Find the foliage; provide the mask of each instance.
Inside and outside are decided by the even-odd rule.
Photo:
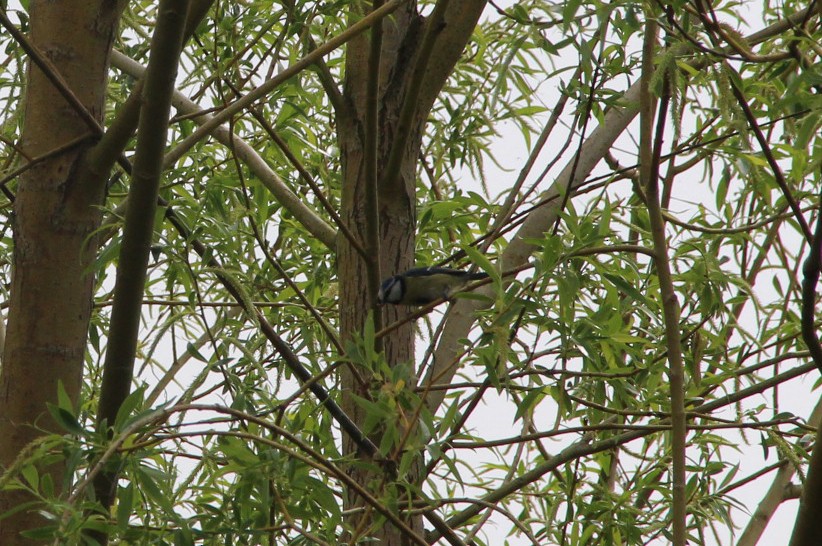
[[[161,195],[169,206],[159,209],[139,347],[137,388],[115,424],[113,440],[96,432],[95,414],[128,176],[115,175],[106,200],[107,237],[94,271],[97,283],[82,403],[51,408],[66,433],[30,447],[0,483],[33,491],[54,524],[31,535],[77,544],[83,529],[104,528],[124,544],[333,544],[360,531],[346,527],[341,498],[353,494],[344,469],[372,463],[342,458],[336,424],[268,344],[249,308],[257,308],[317,380],[333,393],[340,366],[376,372],[365,428],[384,431],[379,453],[399,466],[396,480],[370,492],[394,514],[424,495],[460,537],[484,544],[663,544],[671,540],[671,400],[662,290],[657,276],[649,215],[639,183],[638,124],[632,123],[602,163],[564,200],[556,225],[534,240],[529,266],[513,275],[499,272],[463,348],[456,378],[448,385],[424,382],[440,332],[440,308],[418,323],[417,362],[391,367],[374,352],[373,330],[343,350],[331,334],[338,325],[335,252],[307,230],[303,219],[272,196],[269,183],[229,144],[203,139],[165,171]],[[778,466],[803,467],[817,422],[797,399],[811,399],[817,374],[800,334],[800,266],[808,245],[789,204],[794,199],[809,225],[817,218],[820,177],[819,19],[812,14],[751,44],[744,38],[805,7],[790,1],[779,9],[728,2],[714,6],[722,25],[704,25],[692,5],[679,2],[657,12],[664,40],[657,53],[657,96],[666,78],[673,88],[660,174],[670,260],[686,374],[688,531],[693,544],[727,544],[750,519],[749,479],[766,484]],[[543,204],[563,167],[571,165],[609,109],[626,107],[623,92],[639,80],[646,13],[635,3],[528,1],[488,10],[430,116],[419,167],[417,262],[438,263],[455,256],[486,257],[495,268],[523,221]],[[219,110],[346,28],[349,2],[253,2],[217,4],[185,48],[178,88],[204,110]],[[341,171],[333,103],[326,84],[343,78],[345,49],[337,49],[320,64],[286,81],[229,124],[235,139],[245,141],[314,214],[334,226],[323,200],[339,208]],[[0,73],[0,161],[4,177],[26,161],[15,153],[23,107],[23,53],[6,34],[0,36],[6,70]],[[155,4],[131,2],[115,48],[145,65]],[[109,514],[94,510],[87,479],[109,464],[122,470],[116,505]],[[108,117],[112,120],[137,81],[115,61],[109,86]],[[66,460],[67,496],[58,497],[37,466],[59,456]],[[2,274],[10,276],[12,203],[3,198]],[[172,123],[169,150],[194,131],[201,120],[182,114]],[[432,415],[422,403],[431,390],[447,389],[445,403]],[[403,475],[417,461],[425,465],[422,492]],[[515,183],[529,153],[540,157],[521,185]],[[781,187],[766,154],[774,155],[790,190]],[[169,208],[189,230],[183,234],[165,217]],[[756,140],[753,120],[767,138],[767,149]],[[234,302],[224,277],[244,296]],[[299,171],[321,186],[321,200]],[[13,195],[16,181],[2,179]]]

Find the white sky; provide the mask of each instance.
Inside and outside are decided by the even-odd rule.
[[[510,186],[528,155],[516,128],[501,125],[501,134],[494,144],[497,157],[503,164],[504,169],[499,169],[490,161],[486,162],[486,179],[491,182],[490,193],[502,192]],[[495,402],[496,394],[488,393],[471,421],[477,429],[479,435],[488,439],[508,437],[519,425],[515,423],[511,405],[503,400]],[[801,416],[807,416],[818,397],[813,389],[816,376],[799,378],[780,388],[779,410],[790,411]],[[776,546],[786,544],[794,522],[798,501],[791,501],[783,503],[759,544]],[[761,450],[757,445],[746,446],[740,443],[739,461],[742,467],[738,476],[743,476],[763,466]],[[738,491],[736,497],[744,502],[752,512],[770,483],[770,479],[759,479]],[[675,194],[683,208],[688,208],[688,202],[699,201],[712,208],[714,196],[704,187],[705,194],[682,195],[679,190]],[[540,87],[540,100],[547,106],[553,105],[557,98],[549,94],[559,86],[549,82]],[[466,173],[461,188],[481,191],[481,185]],[[768,299],[768,283],[760,282],[756,287],[763,299]],[[507,530],[511,524],[499,516],[493,516],[499,523],[499,530]],[[722,541],[717,543],[709,542],[706,546],[726,546],[733,544],[728,537],[722,537]],[[744,525],[748,518],[743,514],[738,514],[736,519],[739,524]],[[511,545],[529,544],[527,539],[508,541]],[[623,149],[632,149],[632,143],[625,138],[622,143]],[[543,164],[535,166],[533,173],[540,172],[546,158],[542,157]],[[751,14],[752,29],[756,30],[757,18]],[[514,2],[504,0],[497,3],[506,7]],[[756,440],[758,433],[748,433],[749,439]],[[771,403],[769,399],[761,398],[753,402]],[[425,348],[425,344],[420,342],[417,347],[421,353]],[[752,2],[744,5],[754,9],[758,4]],[[577,59],[567,59],[567,63],[574,63]],[[170,359],[170,349],[164,350]],[[562,446],[558,444],[554,451],[558,451]],[[546,421],[554,417],[545,415]],[[735,433],[722,432],[728,436]],[[767,463],[774,462],[773,456]],[[560,75],[558,80],[568,76]]]

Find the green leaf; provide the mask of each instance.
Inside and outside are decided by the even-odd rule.
[[[133,392],[128,395],[121,405],[119,409],[115,420],[114,429],[120,431],[132,420],[129,419],[135,410],[143,405],[144,399],[145,387],[141,386]]]
[[[139,465],[135,470],[134,474],[140,491],[143,493],[155,503],[169,514],[175,513],[171,498],[157,485],[157,479],[164,482],[168,481],[168,476],[160,471],[151,468],[144,465]]]
[[[545,394],[542,389],[530,389],[520,402],[517,406],[515,417],[517,420],[521,419],[527,415],[530,415],[536,406],[545,396]]]
[[[71,400],[65,388],[65,386],[62,380],[58,380],[57,389],[58,389],[57,396],[58,407],[66,410],[72,413],[75,413],[75,405]]]
[[[35,491],[38,491],[40,483],[39,477],[39,473],[37,469],[34,465],[28,464],[22,468],[21,473],[29,487]]]
[[[42,542],[49,542],[53,540],[58,530],[58,525],[47,525],[39,528],[27,530],[20,533],[23,537]]]
[[[118,529],[122,532],[127,529],[131,518],[134,513],[134,504],[135,502],[134,487],[133,483],[128,483],[125,487],[121,487],[117,496],[116,519]]]
[[[488,258],[487,256],[480,252],[475,247],[467,246],[462,248],[470,260],[477,265],[485,272],[498,282],[500,279],[498,270]]]
[[[70,434],[81,435],[85,433],[85,431],[77,419],[77,418],[70,410],[47,403],[47,408],[54,421],[64,430]]]

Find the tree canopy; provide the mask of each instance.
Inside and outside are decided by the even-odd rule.
[[[815,451],[822,404],[814,404],[822,361],[815,305],[822,250],[820,9],[817,3],[645,2],[326,1],[66,1],[60,6],[34,1],[2,7],[0,94],[0,250],[8,324],[0,375],[0,428],[0,542],[4,544],[365,544],[687,544],[755,545],[778,508],[803,496],[791,546],[818,545],[822,455]],[[375,305],[379,280],[418,264],[482,271],[490,276],[464,293],[422,308]]]

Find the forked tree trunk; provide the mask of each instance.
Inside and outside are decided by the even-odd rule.
[[[364,149],[363,141],[368,69],[369,39],[367,35],[349,43],[346,52],[346,68],[345,97],[349,99],[350,109],[338,117],[338,131],[343,169],[342,218],[360,242],[367,241],[368,220],[366,216]],[[415,196],[414,163],[403,160],[403,171],[390,193],[384,185],[379,187],[379,215],[381,247],[380,270],[388,274],[410,267],[414,256]],[[392,81],[392,89],[385,91],[401,63],[407,71],[410,59],[398,59],[402,41],[408,34],[416,15],[411,5],[397,11],[384,26],[380,94],[382,98],[378,112],[380,120],[379,131],[378,165],[384,165],[390,151],[391,137],[398,117],[399,101],[397,84],[404,86],[402,81]],[[366,263],[349,242],[340,236],[338,247],[338,272],[340,280],[340,321],[342,337],[349,340],[353,333],[361,331],[369,309]],[[342,409],[360,426],[365,420],[362,408],[354,403],[350,394],[367,398],[369,384],[359,384],[353,375],[344,371],[342,379],[343,389]],[[408,362],[413,352],[413,339],[410,324],[397,331],[384,345],[390,362]],[[379,531],[380,545],[401,544],[401,535],[394,528],[387,526]],[[376,477],[354,465],[352,475],[360,484],[366,484]],[[362,521],[375,521],[375,514],[366,512],[353,517],[350,523],[353,528],[363,527]],[[384,321],[389,324],[397,319],[399,309],[385,308]],[[357,453],[357,446],[345,435],[342,444],[346,453]],[[347,507],[364,506],[356,495],[348,495]],[[418,518],[407,522],[412,529],[422,532],[422,521]]]
[[[468,41],[485,4],[484,0],[462,0],[445,9],[435,28],[428,28],[432,22],[419,16],[414,2],[409,2],[383,21],[383,30],[378,101],[378,206],[381,272],[384,277],[403,271],[414,264],[416,212],[416,175],[423,128],[435,99]],[[369,36],[365,35],[349,43],[346,50],[345,111],[337,112],[338,134],[343,170],[342,217],[356,237],[365,245],[369,219],[366,215],[364,142],[369,72]],[[340,321],[342,338],[347,339],[361,331],[369,310],[366,262],[341,235],[338,247],[338,268],[340,283]],[[397,133],[400,111],[412,84],[420,84],[415,97],[416,112],[409,126],[406,144],[402,152],[399,173],[385,173],[385,166]],[[393,331],[384,341],[385,356],[391,365],[411,362],[414,357],[413,330],[410,324]],[[343,409],[360,425],[365,421],[363,410],[353,402],[351,394],[368,398],[369,378],[361,385],[351,374],[343,372]],[[389,524],[382,529],[365,533],[378,537],[380,545],[400,545],[408,542],[401,532]],[[353,476],[367,489],[386,478],[356,468]],[[367,512],[353,515],[351,527],[367,529],[378,517]],[[383,324],[390,324],[407,313],[407,309],[388,306],[383,309]],[[422,62],[423,70],[418,70],[420,53],[427,36],[435,41],[432,55]],[[419,516],[405,519],[412,529],[422,535],[423,523]],[[343,437],[345,453],[356,454],[358,449],[349,438]],[[363,505],[354,494],[347,497],[348,507]],[[407,480],[416,481],[415,476],[403,476]]]
[[[91,174],[84,164],[84,154],[100,135],[62,96],[40,68],[29,65],[21,149],[29,161],[70,143],[78,144],[34,167],[21,176],[14,205],[14,261],[7,333],[0,376],[0,468],[12,465],[22,450],[45,431],[60,431],[48,416],[46,403],[56,403],[59,381],[73,401],[79,398],[94,282],[92,265],[98,249],[92,235],[99,223],[107,173]],[[103,118],[109,55],[124,2],[108,0],[62,0],[58,2],[32,0],[30,7],[31,32],[28,39],[54,65],[72,93],[100,125]],[[34,511],[25,510],[0,521],[0,545],[17,546],[37,543],[20,537],[20,531],[44,525],[44,520]],[[20,492],[0,493],[0,514],[32,499]],[[48,468],[58,492],[64,478],[58,464]]]

